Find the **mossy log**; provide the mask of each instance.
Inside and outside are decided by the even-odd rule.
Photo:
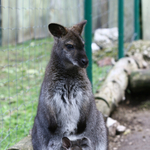
[[[101,88],[96,95],[96,103],[98,110],[102,112],[104,115],[105,116],[109,116],[110,114],[122,99],[125,99],[124,94],[126,89],[128,85],[128,75],[133,71],[139,70],[138,69],[138,67],[134,59],[129,57],[128,57],[120,59],[117,63],[116,63],[107,76],[105,81]]]
[[[148,70],[140,70],[133,72],[129,75],[129,89],[133,92],[150,92],[150,69]]]
[[[33,150],[32,144],[31,141],[31,136],[28,136],[26,137],[13,146],[8,149],[9,150]]]

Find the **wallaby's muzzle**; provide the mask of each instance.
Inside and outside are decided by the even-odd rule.
[[[88,62],[89,62],[87,57],[83,58],[82,58],[79,63],[80,67],[82,68],[86,68],[88,66]]]

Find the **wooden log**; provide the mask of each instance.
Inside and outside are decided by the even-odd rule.
[[[148,64],[144,59],[143,54],[139,52],[133,52],[131,53],[127,53],[126,56],[129,56],[135,60],[136,64],[137,64],[139,69],[148,68]]]
[[[9,150],[33,150],[32,144],[31,141],[31,136],[28,136],[26,137],[13,146],[8,149]]]
[[[118,61],[111,70],[106,78],[105,82],[104,83],[101,88],[96,95],[96,103],[98,110],[102,112],[104,115],[105,116],[109,116],[114,109],[122,99],[126,99],[125,98],[124,94],[126,89],[128,85],[128,75],[133,71],[139,70],[138,69],[138,67],[134,59],[129,57],[125,57],[127,58],[123,58]]]
[[[150,92],[150,69],[148,70],[139,70],[131,73],[129,77],[129,89],[133,92]]]
[[[113,81],[112,82],[108,82],[102,86],[102,87],[98,93],[97,93],[95,98],[96,100],[96,105],[98,109],[98,110],[102,112],[104,116],[109,116],[110,114],[118,104],[119,101],[123,98],[124,94],[123,90],[121,89],[119,84],[117,82]]]

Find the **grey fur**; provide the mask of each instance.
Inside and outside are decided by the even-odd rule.
[[[52,51],[50,60],[47,66],[44,79],[41,88],[38,107],[37,114],[35,118],[33,127],[32,132],[32,142],[34,150],[61,150],[61,141],[62,137],[66,136],[68,137],[74,135],[77,139],[86,136],[91,142],[92,150],[107,150],[107,132],[103,118],[102,114],[96,109],[95,101],[93,96],[92,91],[91,85],[86,73],[86,69],[88,62],[88,60],[84,50],[84,44],[81,39],[80,32],[79,34],[78,28],[80,24],[83,29],[83,21],[70,29],[65,27],[63,32],[63,26],[61,26],[61,30],[58,32],[60,26],[54,23],[52,28],[49,24],[49,30],[55,30],[54,34],[55,38],[55,42]],[[67,49],[66,42],[67,44],[70,40],[73,44],[73,49]]]

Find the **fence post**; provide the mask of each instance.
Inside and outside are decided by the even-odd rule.
[[[140,14],[139,10],[140,0],[134,0],[134,33],[136,34],[135,39],[136,40],[138,40],[140,37],[140,19],[139,21]]]
[[[118,40],[118,57],[119,59],[123,57],[124,57],[124,0],[118,0],[118,31],[119,35]]]
[[[84,32],[85,42],[85,48],[87,56],[89,60],[89,64],[87,68],[87,73],[88,77],[91,82],[92,85],[92,52],[91,48],[92,38],[92,0],[84,0],[84,17],[86,21],[87,19],[87,24],[86,24]]]

